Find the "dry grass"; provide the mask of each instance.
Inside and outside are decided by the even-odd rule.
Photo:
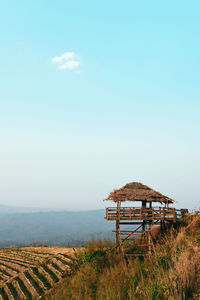
[[[25,247],[19,248],[19,249],[27,251],[32,251],[42,253],[47,253],[51,254],[56,255],[59,253],[66,254],[70,256],[74,256],[74,252],[73,248],[68,248],[60,246],[47,246],[49,247],[43,246],[27,246],[29,247]],[[79,249],[81,249],[80,247]]]
[[[85,257],[78,269],[71,278],[65,280],[65,284],[59,286],[57,290],[54,290],[53,294],[49,299],[54,300],[58,299],[87,300],[130,300],[135,299],[141,300],[145,299],[150,300],[157,300],[161,299],[178,300],[191,299],[200,300],[200,238],[200,219],[199,217],[194,220],[187,219],[183,225],[177,230],[172,229],[156,246],[156,253],[150,258],[141,259],[137,258],[125,262],[122,256],[116,254],[105,250],[110,247],[99,240],[95,245],[95,241],[91,241],[86,251]]]

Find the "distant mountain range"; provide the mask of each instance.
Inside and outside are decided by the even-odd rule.
[[[41,212],[58,211],[64,211],[61,209],[53,208],[46,208],[28,207],[14,206],[0,205],[0,215],[8,214],[21,213],[30,213]]]
[[[105,210],[83,211],[52,211],[49,209],[43,209],[19,207],[11,207],[0,205],[0,247],[11,246],[17,246],[30,245],[35,243],[38,244],[55,245],[78,246],[83,244],[91,238],[105,237],[113,239],[113,235],[112,230],[115,225],[111,222],[107,222],[104,218],[105,214]]]

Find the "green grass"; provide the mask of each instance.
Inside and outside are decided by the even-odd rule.
[[[200,245],[200,236],[199,234],[196,238],[199,245]]]

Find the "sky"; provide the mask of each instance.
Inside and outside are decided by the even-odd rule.
[[[0,2],[0,198],[0,204],[15,206],[32,206],[76,210],[104,208],[106,204],[101,201],[113,190],[133,181],[139,181],[178,201],[177,207],[198,208],[200,197],[199,181],[200,175],[200,41],[200,1],[147,1],[95,1],[9,0]]]

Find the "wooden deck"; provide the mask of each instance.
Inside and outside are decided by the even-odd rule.
[[[176,222],[177,218],[177,213],[175,208],[154,207],[150,208],[125,207],[119,207],[121,208],[113,207],[110,207],[106,208],[106,215],[105,219],[107,220],[114,221],[120,221],[118,222],[125,221],[145,221],[154,222],[163,220],[164,221],[172,222]]]

